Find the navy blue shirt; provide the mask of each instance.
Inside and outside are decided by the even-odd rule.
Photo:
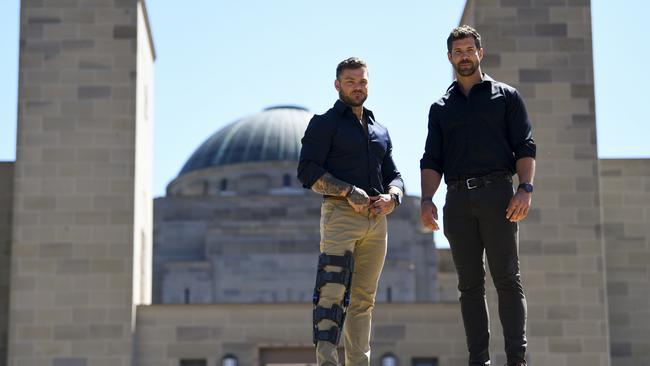
[[[448,89],[445,95],[431,106],[429,114],[428,131],[424,155],[420,162],[421,169],[432,169],[445,176],[445,182],[502,171],[512,174],[516,173],[516,161],[522,157],[536,157],[536,146],[532,137],[532,128],[522,99],[516,89],[504,83],[499,82],[484,74],[483,81],[473,86],[468,95],[464,95],[456,81]]]
[[[328,172],[334,177],[364,190],[368,195],[373,196],[378,193],[387,193],[389,185],[400,188],[404,193],[404,184],[400,174],[395,165],[392,156],[392,143],[387,129],[376,121],[372,112],[364,107],[363,114],[367,121],[368,131],[367,136],[362,125],[349,106],[339,100],[324,115],[314,115],[309,124],[302,139],[302,145],[298,169],[298,178],[305,188],[309,188],[324,174]]]

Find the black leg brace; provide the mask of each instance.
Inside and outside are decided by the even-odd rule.
[[[354,262],[351,251],[346,251],[345,255],[341,256],[329,255],[323,253],[319,255],[318,269],[313,297],[313,340],[315,345],[320,341],[327,341],[335,345],[339,342],[342,329],[350,299],[350,291]],[[340,304],[333,304],[330,309],[318,305],[320,297],[320,289],[327,283],[336,283],[344,285],[346,289],[344,296]],[[318,330],[317,324],[324,319],[329,319],[337,323],[328,330]],[[342,268],[342,272],[325,272],[324,267],[328,265],[337,266]]]

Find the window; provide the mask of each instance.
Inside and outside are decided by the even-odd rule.
[[[438,360],[437,358],[413,358],[412,361],[412,366],[437,366],[439,365]]]
[[[291,185],[291,175],[289,174],[285,174],[283,177],[283,186],[286,187],[290,187]]]
[[[228,187],[228,180],[224,178],[224,179],[221,180],[220,185],[220,190],[223,191],[227,191]]]
[[[221,366],[238,366],[238,362],[237,358],[233,355],[227,355],[222,359],[222,363]]]
[[[180,360],[179,366],[207,366],[207,361],[204,359],[183,359],[185,360]]]
[[[388,354],[384,354],[381,359],[381,366],[397,366],[397,360],[396,356],[390,353],[386,353]]]
[[[184,304],[190,304],[191,299],[191,295],[190,290],[189,288],[185,288],[184,291]]]
[[[391,301],[392,303],[392,289],[389,285],[389,287],[387,287],[386,298],[386,302],[390,303]]]

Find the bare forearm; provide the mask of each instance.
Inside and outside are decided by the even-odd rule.
[[[421,169],[421,184],[422,200],[431,200],[435,193],[439,187],[442,177],[438,172],[432,169]]]
[[[336,178],[329,173],[326,173],[318,179],[312,186],[311,188],[314,192],[325,195],[338,196],[345,196],[349,193],[352,188],[352,185]]]
[[[516,167],[518,178],[520,183],[526,182],[527,183],[533,183],[535,172],[535,159],[528,157],[517,160]]]

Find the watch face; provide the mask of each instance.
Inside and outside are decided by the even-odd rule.
[[[523,183],[519,185],[518,188],[520,188],[529,193],[533,192],[533,185],[529,183]]]

